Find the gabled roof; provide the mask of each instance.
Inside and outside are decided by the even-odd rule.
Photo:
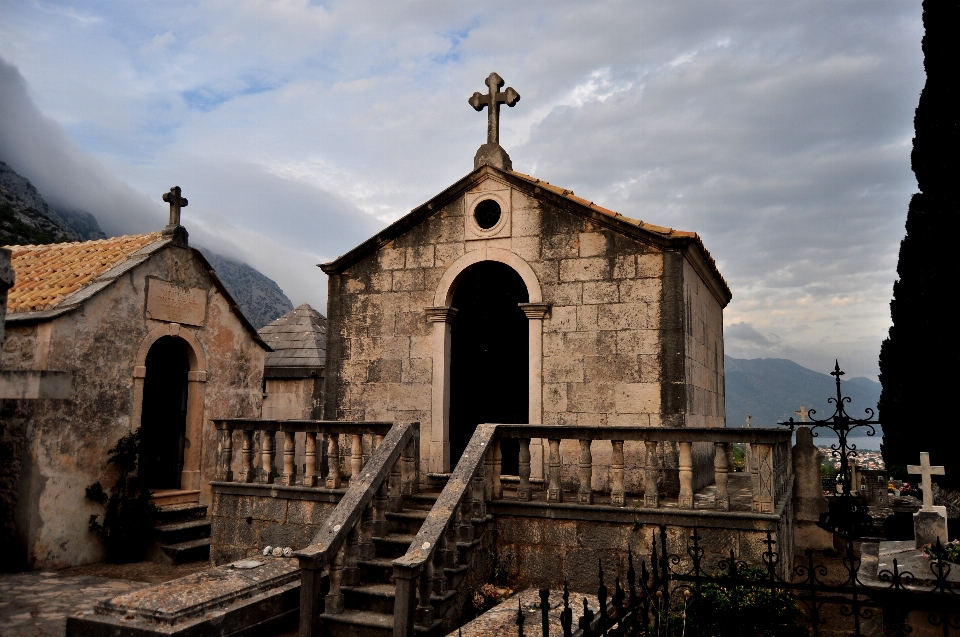
[[[525,192],[532,197],[548,201],[574,214],[588,218],[634,239],[667,250],[684,250],[694,267],[699,270],[718,299],[724,306],[731,299],[732,293],[698,234],[657,225],[630,218],[574,195],[573,191],[556,186],[542,180],[511,170],[504,171],[485,164],[476,169],[439,194],[387,227],[370,239],[331,262],[319,265],[324,272],[330,274],[339,273],[384,246],[437,212],[454,199],[471,188],[487,176],[494,176]]]
[[[48,320],[75,310],[85,301],[107,287],[123,274],[149,259],[152,255],[174,242],[158,232],[139,235],[128,235],[92,241],[40,245],[6,246],[12,253],[11,263],[16,279],[8,294],[6,323]],[[227,301],[233,312],[258,344],[269,350],[203,255],[196,249],[188,248],[198,260],[201,268],[209,274],[214,285]]]
[[[307,370],[318,370],[325,366],[327,319],[308,304],[303,304],[259,330],[260,337],[274,350],[268,354],[265,363],[265,373],[267,377],[290,376],[308,376]],[[281,370],[291,370],[287,374]]]

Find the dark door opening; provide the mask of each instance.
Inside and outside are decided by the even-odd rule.
[[[179,489],[183,462],[186,422],[189,361],[183,341],[175,337],[165,336],[157,340],[147,354],[141,418],[141,432],[142,442],[139,472],[145,486],[151,489]]]
[[[463,272],[455,290],[452,304],[458,311],[451,324],[450,392],[450,443],[451,467],[456,465],[479,423],[523,424],[528,422],[529,404],[529,333],[528,320],[518,304],[528,302],[528,292],[520,275],[507,265],[498,262],[484,261],[470,267]],[[518,475],[518,441],[504,440],[501,445],[503,475]]]

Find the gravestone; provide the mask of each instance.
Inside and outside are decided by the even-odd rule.
[[[822,452],[814,445],[811,429],[805,426],[801,426],[797,429],[796,442],[792,450],[795,478],[793,500],[795,531],[794,545],[796,549],[815,549],[828,550],[833,548],[833,535],[816,525],[822,514],[827,511],[827,501],[823,494],[824,484],[820,476],[820,468],[822,460]]]
[[[914,514],[914,524],[915,544],[918,549],[927,544],[933,544],[939,539],[943,543],[947,543],[947,522],[946,507],[933,505],[932,475],[945,475],[944,466],[930,466],[928,451],[920,453],[920,465],[908,465],[908,473],[915,475],[921,475],[923,498],[923,506],[921,510]]]

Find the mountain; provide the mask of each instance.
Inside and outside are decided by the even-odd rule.
[[[291,301],[274,281],[247,264],[217,254],[207,249],[198,247],[213,267],[219,277],[238,304],[244,314],[256,329],[260,329],[293,309],[293,305]]]
[[[84,211],[57,211],[50,207],[30,181],[18,174],[8,165],[0,160],[0,245],[41,244],[106,238],[92,214]]]
[[[726,399],[727,426],[738,427],[745,426],[746,414],[752,415],[752,426],[773,427],[777,421],[786,421],[789,417],[799,420],[795,413],[803,404],[808,410],[816,409],[816,418],[826,418],[833,415],[835,406],[827,400],[836,395],[835,379],[828,374],[809,370],[787,359],[735,359],[725,355]],[[866,418],[865,408],[875,409],[880,395],[880,384],[865,377],[842,378],[841,388],[843,395],[851,398],[851,402],[844,405],[847,414],[859,418]],[[881,427],[877,427],[877,437],[882,435]]]

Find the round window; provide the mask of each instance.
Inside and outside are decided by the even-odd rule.
[[[480,228],[487,230],[491,229],[499,222],[501,215],[501,208],[497,201],[492,199],[488,199],[477,204],[474,210],[474,216],[476,221]]]

